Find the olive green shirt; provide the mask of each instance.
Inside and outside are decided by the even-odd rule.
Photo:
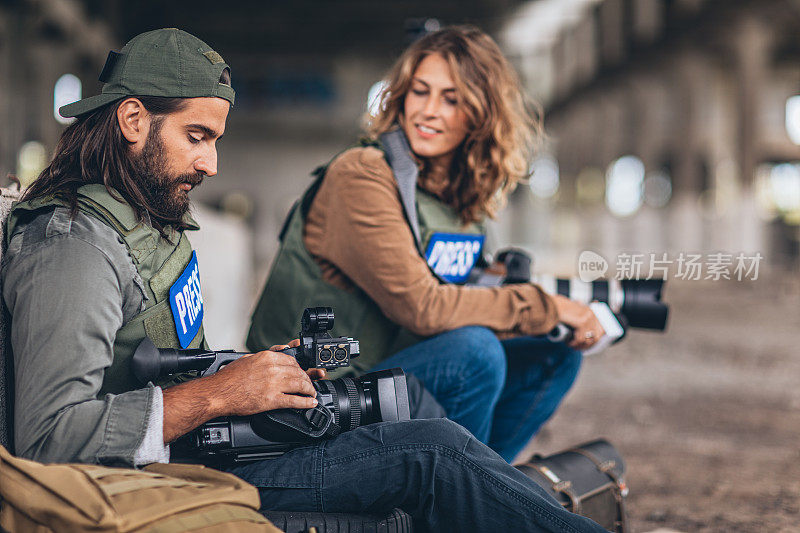
[[[99,396],[105,369],[111,365],[116,331],[145,307],[142,281],[122,241],[114,231],[99,220],[79,212],[72,218],[65,207],[36,214],[27,224],[20,224],[11,238],[2,266],[2,294],[12,317],[11,342],[14,355],[15,387],[14,418],[16,455],[45,462],[76,462],[131,465],[164,459],[157,457],[141,459],[141,449],[148,433],[159,441],[161,419],[161,390],[150,386],[116,395]]]

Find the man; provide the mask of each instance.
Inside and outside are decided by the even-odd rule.
[[[269,350],[238,359],[214,375],[167,387],[136,384],[128,366],[133,350],[146,335],[161,347],[195,347],[204,343],[202,302],[196,261],[185,232],[197,227],[188,215],[188,192],[217,171],[216,141],[222,136],[234,96],[228,67],[221,56],[197,38],[174,28],[140,34],[108,59],[100,78],[105,83],[101,94],[63,107],[61,114],[79,118],[63,134],[52,161],[12,211],[6,238],[9,246],[3,269],[3,297],[12,315],[12,344],[15,360],[15,444],[18,455],[38,460],[133,465],[169,460],[169,443],[207,420],[222,415],[246,415],[279,408],[311,408],[316,402],[311,380],[323,377],[322,370],[303,371],[292,357]],[[278,458],[229,469],[260,488],[264,509],[364,512],[402,507],[427,529],[509,529],[569,531],[600,530],[593,522],[566,512],[545,492],[458,426],[446,420],[419,420],[364,426],[317,445],[295,449]]]

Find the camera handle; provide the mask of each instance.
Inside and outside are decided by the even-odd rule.
[[[232,350],[218,351],[199,349],[182,350],[172,349],[158,349],[149,338],[145,337],[135,351],[131,361],[131,368],[134,375],[142,385],[147,383],[172,374],[193,371],[199,372],[199,377],[205,377],[215,373],[223,366],[247,354],[246,352],[236,352]],[[287,348],[280,351],[293,357],[299,361],[303,352],[302,348]]]

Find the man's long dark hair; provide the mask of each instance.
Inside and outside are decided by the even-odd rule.
[[[187,229],[183,220],[167,220],[153,205],[142,182],[141,171],[137,169],[129,150],[129,143],[122,134],[117,119],[116,112],[120,102],[115,102],[81,117],[63,132],[57,145],[52,161],[25,191],[22,200],[27,200],[47,196],[55,196],[68,202],[74,214],[77,209],[77,188],[87,184],[104,184],[111,194],[116,197],[115,191],[132,207],[140,220],[147,220],[163,234],[164,225],[169,224],[179,230]],[[148,112],[155,116],[149,134],[158,134],[162,116],[181,110],[186,104],[186,99],[180,98],[152,97],[137,97]]]

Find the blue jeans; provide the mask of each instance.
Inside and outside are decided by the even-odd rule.
[[[510,463],[555,410],[575,380],[581,363],[581,354],[562,343],[552,343],[544,338],[521,337],[500,341],[492,331],[483,327],[471,326],[453,330],[425,340],[403,350],[381,362],[373,370],[399,367],[419,378],[446,411],[448,417],[466,428],[480,441],[487,444]]]
[[[295,449],[277,458],[231,467],[229,471],[259,488],[262,509],[269,510],[361,513],[382,513],[398,506],[413,517],[416,531],[503,531],[600,532],[605,530],[591,520],[568,512],[543,489],[455,423],[446,419],[428,419],[399,422],[383,422],[360,427],[318,444]]]

